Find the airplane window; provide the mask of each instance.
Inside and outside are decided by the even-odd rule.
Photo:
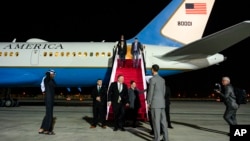
[[[66,55],[68,58],[70,56],[70,52],[67,52]]]
[[[107,56],[110,57],[111,56],[111,52],[108,52]]]
[[[102,52],[101,56],[105,56],[105,52]]]
[[[10,56],[13,56],[13,52],[10,52]]]
[[[57,52],[56,52],[55,55],[57,58],[59,53]]]
[[[2,56],[2,52],[0,52],[0,56]]]
[[[51,58],[53,56],[53,52],[50,52],[49,55]]]
[[[44,57],[48,56],[47,55],[47,52],[44,52]]]
[[[99,56],[99,52],[96,52],[96,56],[98,57]]]
[[[92,57],[93,56],[93,52],[90,52],[90,56]]]
[[[8,52],[4,52],[4,56],[7,56],[8,54]]]
[[[74,52],[72,53],[75,58],[76,54],[76,53]]]
[[[87,56],[87,52],[84,52],[84,55],[82,56],[86,57]]]
[[[78,56],[81,56],[83,54],[80,52],[78,52]]]
[[[17,55],[15,56],[19,56],[19,52],[14,53]]]
[[[64,52],[61,52],[61,56],[64,56]]]

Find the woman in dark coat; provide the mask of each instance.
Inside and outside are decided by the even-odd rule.
[[[53,127],[55,120],[53,117],[53,112],[54,100],[55,90],[56,84],[54,79],[55,75],[55,72],[52,70],[51,70],[47,72],[46,71],[46,75],[43,80],[42,84],[43,84],[45,89],[43,89],[45,94],[45,102],[46,112],[40,128],[39,130],[39,134],[41,134],[54,135],[55,133],[53,131]]]
[[[131,86],[130,87],[128,90],[129,100],[129,109],[127,114],[127,118],[129,118],[128,116],[130,115],[132,119],[133,123],[132,125],[134,129],[135,127],[136,129],[136,124],[138,115],[138,111],[141,106],[140,98],[139,94],[143,94],[146,90],[139,90],[136,86],[136,82],[132,80],[130,83]]]

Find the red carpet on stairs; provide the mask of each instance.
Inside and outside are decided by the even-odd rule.
[[[116,71],[115,79],[114,81],[118,80],[117,79],[117,76],[121,74],[124,76],[124,83],[127,84],[128,88],[130,88],[130,81],[133,80],[135,81],[137,85],[136,85],[139,90],[144,90],[143,83],[142,71],[140,66],[137,68],[133,68],[133,63],[131,59],[127,59],[125,64],[123,68],[119,68],[119,66]],[[146,112],[145,97],[143,92],[141,95],[140,93],[141,108],[139,110],[138,116],[138,120],[143,121],[147,121],[147,114]],[[113,120],[113,116],[112,105],[109,110],[108,120]]]

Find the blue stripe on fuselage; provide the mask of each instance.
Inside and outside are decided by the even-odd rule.
[[[49,69],[52,69],[56,71],[55,81],[56,81],[58,87],[83,87],[94,86],[96,83],[97,79],[102,79],[104,83],[104,84],[108,85],[110,78],[111,72],[111,68],[0,68],[0,87],[40,87],[40,85],[42,78]],[[177,70],[160,70],[158,75],[165,76],[181,73],[183,71]],[[149,69],[147,70],[146,71],[146,75],[151,75],[151,70]]]
[[[55,79],[58,87],[78,87],[95,85],[98,78],[102,79],[104,82],[108,82],[110,77],[111,72],[111,68],[53,68],[56,72],[56,74]],[[0,68],[0,86],[3,87],[40,87],[40,85],[42,78],[45,74],[50,68]]]
[[[179,70],[166,70],[162,69],[164,70],[159,70],[158,74],[163,77],[164,77],[177,74],[184,72],[185,71]],[[146,71],[146,75],[152,75],[151,70],[152,69],[147,69]]]

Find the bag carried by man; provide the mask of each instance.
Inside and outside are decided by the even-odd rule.
[[[235,87],[234,86],[234,91],[236,98],[236,102],[238,105],[243,104],[247,104],[248,100],[247,99],[247,95],[246,90],[241,88]]]

